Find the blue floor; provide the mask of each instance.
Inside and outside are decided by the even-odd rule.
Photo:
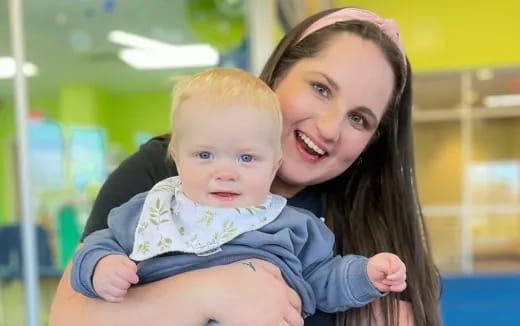
[[[443,276],[443,293],[441,304],[444,326],[485,325],[520,325],[520,273],[513,275],[482,275],[460,276]]]

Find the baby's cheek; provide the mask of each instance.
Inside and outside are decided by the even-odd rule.
[[[270,190],[270,183],[269,183],[265,181],[270,179],[266,178],[263,180],[258,180],[258,182],[256,182],[254,186],[250,187],[250,191],[251,195],[255,198],[256,201],[263,202],[266,198]]]

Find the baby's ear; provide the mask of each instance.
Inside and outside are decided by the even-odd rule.
[[[282,157],[281,154],[279,158],[275,163],[273,169],[273,177],[274,177],[281,166],[282,162]]]
[[[175,162],[175,152],[173,136],[172,135],[172,139],[171,139],[169,144],[168,145],[168,156],[172,158]]]

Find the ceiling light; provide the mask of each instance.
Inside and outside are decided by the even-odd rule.
[[[11,57],[0,57],[0,79],[4,79],[13,78],[15,75],[15,60]],[[36,75],[38,72],[38,68],[33,64],[29,62],[26,62],[22,69],[25,75],[30,77]]]
[[[142,70],[147,69],[162,69],[186,67],[195,67],[214,66],[218,64],[219,58],[218,53],[215,49],[208,48],[204,50],[199,49],[195,51],[191,49],[177,48],[179,49],[164,51],[155,51],[135,49],[122,49],[119,53],[119,58],[126,63],[136,69]]]
[[[166,43],[153,39],[123,31],[116,30],[109,33],[108,38],[111,42],[128,47],[132,48],[145,49],[156,49],[158,50],[171,48],[173,45]]]
[[[118,55],[121,60],[136,69],[162,69],[188,67],[204,67],[217,65],[219,60],[219,53],[215,48],[208,44],[196,44],[174,45],[123,31],[116,30],[109,33],[108,37],[110,41],[130,48],[120,50]]]
[[[516,106],[520,106],[520,94],[506,94],[504,95],[496,95],[488,96],[484,97],[483,102],[485,106],[490,108],[499,107]]]

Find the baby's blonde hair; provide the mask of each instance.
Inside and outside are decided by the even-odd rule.
[[[173,95],[171,107],[171,115],[170,119],[172,136],[169,145],[169,151],[170,155],[174,153],[177,126],[175,125],[176,117],[184,102],[190,99],[195,98],[203,103],[207,107],[218,109],[223,109],[231,107],[236,107],[241,109],[260,110],[270,114],[272,118],[272,126],[274,133],[275,146],[274,150],[281,154],[282,115],[279,102],[277,97],[273,90],[261,80],[248,72],[239,69],[231,68],[214,68],[201,73],[196,74],[186,78],[177,83],[173,90]]]

